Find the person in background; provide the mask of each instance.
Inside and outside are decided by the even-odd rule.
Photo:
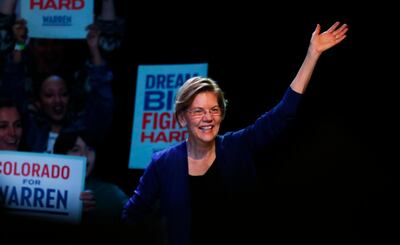
[[[114,101],[111,87],[114,76],[103,55],[107,52],[102,52],[103,31],[100,23],[106,23],[110,32],[121,21],[116,17],[113,0],[102,0],[101,5],[101,11],[94,25],[87,29],[86,45],[89,57],[85,65],[77,58],[76,50],[80,50],[79,46],[69,45],[71,40],[61,39],[30,38],[26,20],[16,18],[15,10],[18,0],[1,0],[0,5],[0,12],[4,22],[0,27],[15,44],[15,49],[3,49],[8,52],[1,58],[3,64],[0,79],[0,90],[12,96],[22,109],[26,123],[23,143],[28,150],[38,152],[47,152],[51,153],[54,141],[60,131],[72,131],[85,128],[88,132],[92,132],[93,137],[105,138],[112,124]]]
[[[34,47],[37,45],[38,51],[33,63],[39,63],[35,68],[40,70],[59,67],[63,61],[65,53],[69,51],[64,48],[68,44],[67,40],[63,39],[33,38],[33,45],[31,45],[30,40],[26,34],[23,38],[16,38],[13,32],[14,26],[22,23],[25,25],[18,25],[21,27],[26,26],[27,20],[21,19],[16,8],[19,3],[18,0],[0,0],[0,53],[7,53],[15,49],[25,49],[29,45]],[[118,17],[114,0],[100,0],[94,2],[95,12],[95,19],[92,25],[96,25],[101,32],[99,41],[99,45],[103,55],[107,57],[111,56],[120,48],[123,41],[125,20],[119,16]],[[77,56],[76,52],[73,56]]]
[[[85,191],[81,194],[81,199],[84,203],[83,224],[121,224],[121,214],[123,206],[129,197],[116,185],[102,180],[95,175],[95,168],[96,156],[95,143],[85,131],[79,131],[77,132],[73,132],[61,133],[56,140],[54,147],[54,153],[79,156],[83,156],[87,158],[86,169]]]
[[[15,40],[14,40],[12,31],[12,27],[15,22],[16,18],[14,10],[16,5],[16,0],[1,0],[0,3],[0,54],[3,55],[13,49],[15,44]]]
[[[117,7],[114,0],[102,0],[101,2],[100,13],[95,18],[94,25],[98,27],[101,33],[99,39],[99,44],[102,54],[106,59],[107,61],[112,62],[114,61],[114,57],[121,47],[123,42],[124,36],[124,31],[125,23],[124,19],[117,14]]]
[[[5,64],[0,84],[0,89],[5,93],[13,97],[13,98],[23,110],[26,125],[23,126],[26,130],[24,138],[24,144],[28,150],[38,152],[52,152],[54,141],[60,131],[71,131],[85,128],[96,137],[103,138],[111,127],[114,104],[114,100],[112,92],[112,87],[113,74],[102,57],[98,45],[99,32],[94,30],[88,30],[87,43],[90,50],[91,58],[87,65],[87,78],[84,86],[76,87],[73,74],[69,73],[56,74],[58,73],[37,72],[33,73],[29,79],[25,69],[23,59],[17,58],[22,51],[13,51],[13,58],[8,60]],[[31,87],[30,91],[26,90],[27,87]],[[28,86],[28,80],[32,82]]]
[[[73,65],[79,62],[77,62],[67,58],[68,54],[71,58],[69,47],[73,43],[71,40],[61,39],[37,38],[30,38],[27,26],[27,20],[20,17],[16,8],[19,3],[17,0],[0,0],[0,43],[4,43],[0,47],[0,52],[7,62],[21,63],[20,62],[26,63],[25,69],[30,73],[45,73],[50,74],[59,73],[66,70],[71,70]]]
[[[81,133],[64,133],[58,141],[56,149],[56,153],[84,156],[88,159],[86,169],[86,180],[85,185],[88,190],[81,193],[80,198],[83,203],[84,212],[83,217],[85,217],[84,222],[90,224],[115,224],[120,223],[121,212],[123,204],[129,199],[124,192],[115,185],[104,182],[93,176],[93,170],[95,163],[96,153],[94,149],[86,144],[88,140],[87,134]],[[23,134],[22,120],[21,115],[17,106],[13,101],[5,96],[0,97],[0,150],[15,151],[20,151],[20,144]],[[2,220],[1,224],[14,224],[24,218],[5,215],[2,210],[0,210],[3,218],[7,217],[7,220]],[[24,221],[30,221],[28,217]],[[39,223],[39,219],[34,221]]]
[[[16,105],[16,104],[4,97],[0,98],[0,150],[18,151],[23,131],[22,124],[21,115]]]
[[[349,26],[336,22],[322,34],[319,23],[312,34],[304,61],[280,102],[273,108],[261,116],[252,124],[240,130],[219,135],[219,130],[226,113],[226,102],[223,92],[214,80],[204,77],[194,77],[187,80],[178,91],[175,103],[175,114],[179,124],[188,129],[188,138],[183,142],[153,154],[152,158],[132,196],[126,204],[123,211],[123,221],[128,224],[135,224],[141,220],[151,208],[153,203],[160,199],[160,206],[166,219],[168,244],[225,244],[241,242],[252,243],[258,242],[256,232],[262,232],[262,226],[253,225],[257,212],[255,199],[256,179],[254,160],[256,153],[260,152],[273,142],[295,117],[297,109],[319,58],[323,52],[342,42],[346,37]]]
[[[129,197],[121,190],[116,185],[102,181],[95,177],[93,173],[93,169],[95,164],[96,154],[95,150],[86,144],[84,140],[87,136],[79,133],[66,133],[59,136],[56,146],[57,153],[84,156],[88,159],[86,170],[86,191],[81,192],[80,199],[83,203],[82,225],[115,225],[121,223],[121,211],[124,204]],[[53,234],[57,234],[64,237],[70,243],[89,239],[92,241],[105,242],[117,242],[118,237],[114,237],[113,226],[105,226],[105,230],[96,229],[96,232],[91,233],[92,229],[84,230],[74,225],[65,225],[58,223],[53,223],[39,217],[32,218],[31,216],[14,215],[3,208],[3,203],[0,202],[0,224],[3,228],[3,232],[6,236],[4,241],[25,241],[32,235],[40,233],[45,229]],[[14,102],[4,96],[0,98],[0,151],[19,151],[19,147],[23,133],[21,114]],[[21,232],[30,235],[27,237],[17,235]],[[0,186],[7,183],[0,182]]]

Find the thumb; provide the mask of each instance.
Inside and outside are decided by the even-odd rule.
[[[317,24],[317,25],[313,33],[313,35],[318,35],[320,32],[321,28],[320,24]]]

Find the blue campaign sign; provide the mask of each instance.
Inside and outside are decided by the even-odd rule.
[[[204,63],[199,64],[185,64],[163,65],[140,65],[138,68],[138,76],[137,81],[131,142],[129,168],[140,169],[144,169],[150,162],[153,152],[163,149],[168,146],[187,139],[187,131],[180,127],[173,113],[175,96],[180,86],[188,79],[195,76],[207,76],[208,64]]]
[[[82,202],[79,198],[80,194],[84,189],[84,184],[86,173],[86,159],[85,157],[38,153],[10,151],[0,151],[0,205],[8,214],[31,217],[47,221],[51,221],[65,223],[81,223]]]

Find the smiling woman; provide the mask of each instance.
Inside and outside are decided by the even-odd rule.
[[[294,119],[303,94],[308,84],[317,62],[322,53],[345,39],[348,25],[336,22],[324,32],[320,33],[321,28],[318,23],[311,37],[307,53],[300,68],[280,102],[276,106],[259,117],[255,122],[244,128],[219,135],[220,126],[225,117],[227,103],[218,84],[211,78],[195,76],[189,79],[179,88],[175,103],[175,115],[180,125],[187,128],[188,136],[186,140],[155,153],[133,194],[124,208],[123,219],[130,224],[137,224],[144,217],[147,210],[151,210],[152,205],[159,199],[167,222],[168,242],[172,244],[247,243],[258,242],[256,231],[260,228],[252,224],[257,211],[257,182],[255,168],[255,156],[276,140],[289,124]]]
[[[16,105],[10,100],[0,99],[0,150],[17,150],[19,146],[23,132],[22,127],[21,116],[18,110]]]

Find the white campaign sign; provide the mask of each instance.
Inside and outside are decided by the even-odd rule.
[[[51,221],[65,223],[81,223],[82,202],[79,198],[80,194],[84,189],[84,184],[86,173],[86,159],[85,157],[38,153],[10,151],[0,151],[0,206],[8,213],[12,215],[18,215],[36,218]]]

